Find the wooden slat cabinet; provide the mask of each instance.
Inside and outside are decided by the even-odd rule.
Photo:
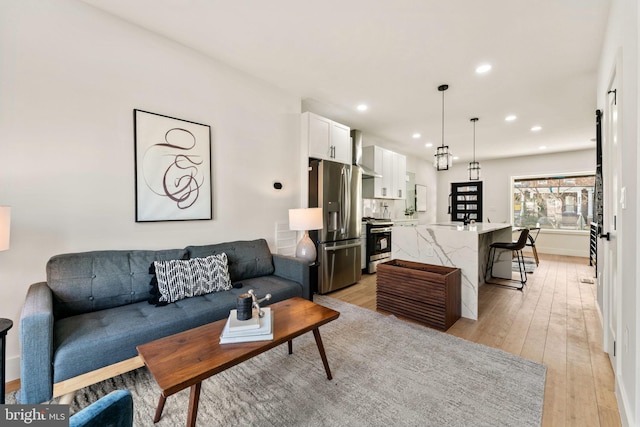
[[[392,260],[378,265],[377,274],[377,309],[419,322],[440,330],[446,330],[456,322],[461,316],[461,270],[457,268],[427,264],[401,260]]]

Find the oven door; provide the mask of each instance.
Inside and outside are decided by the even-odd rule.
[[[378,255],[391,252],[391,227],[370,227],[367,237],[367,254],[369,258]]]
[[[367,234],[367,273],[371,274],[376,273],[378,263],[389,261],[391,258],[391,227],[370,227]]]

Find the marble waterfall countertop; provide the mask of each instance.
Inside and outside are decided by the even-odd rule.
[[[461,222],[450,222],[448,223],[443,223],[429,224],[423,225],[424,227],[435,230],[449,230],[473,232],[480,234],[492,232],[497,230],[501,230],[507,228],[511,229],[512,228],[511,224],[503,223],[476,223],[472,225],[465,225]]]
[[[462,275],[461,291],[462,307],[462,316],[474,320],[478,319],[478,287],[484,283],[484,274],[490,244],[497,241],[511,242],[512,238],[512,224],[500,223],[477,223],[473,226],[464,226],[460,223],[454,222],[411,226],[394,226],[392,233],[392,258],[437,265],[441,265],[460,268]],[[498,277],[511,277],[511,253],[506,251],[500,251],[494,269],[494,275]]]

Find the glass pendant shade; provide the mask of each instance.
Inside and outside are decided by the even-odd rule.
[[[434,161],[434,165],[437,171],[448,170],[452,166],[453,160],[453,156],[449,149],[449,146],[444,145],[444,126],[445,122],[444,115],[444,92],[448,89],[448,85],[444,84],[439,86],[438,89],[442,94],[442,146],[437,147]]]
[[[453,162],[453,157],[449,150],[449,146],[439,146],[436,150],[434,165],[437,171],[448,170]]]
[[[469,180],[480,180],[481,171],[481,167],[479,163],[474,161],[475,162],[470,162],[468,167],[469,175]]]
[[[481,168],[480,163],[476,161],[475,156],[475,128],[476,122],[480,119],[476,118],[469,119],[473,124],[473,161],[469,163],[468,169],[469,173],[469,180],[480,180],[480,176]]]

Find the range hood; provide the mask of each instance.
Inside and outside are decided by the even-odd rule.
[[[355,130],[351,130],[352,148],[352,153],[353,157],[352,162],[355,165],[359,166],[361,169],[363,178],[369,178],[374,177],[379,178],[383,176],[370,169],[362,164],[362,131],[353,129]]]

